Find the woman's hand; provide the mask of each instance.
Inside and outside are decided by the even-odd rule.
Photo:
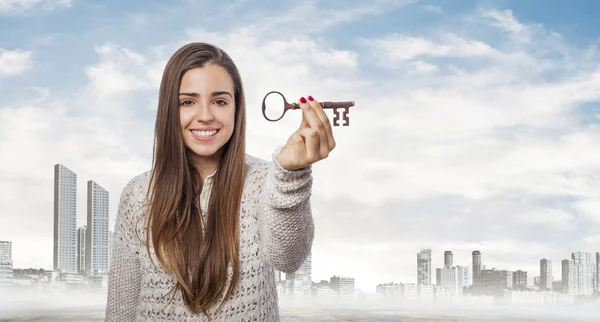
[[[329,153],[335,148],[336,144],[333,136],[331,124],[321,105],[309,95],[308,101],[302,96],[299,104],[303,114],[302,121],[298,130],[293,133],[277,157],[277,160],[284,169],[291,171],[303,168],[328,157]]]

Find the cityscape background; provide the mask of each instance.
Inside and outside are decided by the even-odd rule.
[[[432,264],[434,255],[431,249],[422,249],[416,254],[415,271],[416,281],[388,282],[377,284],[375,292],[357,289],[355,277],[334,275],[327,280],[314,281],[312,273],[312,258],[311,254],[296,272],[289,274],[276,272],[277,291],[281,302],[288,305],[304,305],[312,303],[353,306],[359,303],[386,305],[478,304],[485,305],[525,303],[552,304],[600,303],[600,253],[573,252],[569,257],[559,260],[559,271],[555,270],[552,259],[543,258],[539,260],[539,271],[529,272],[519,269],[494,268],[486,266],[482,252],[473,249],[471,264],[455,265],[454,254],[451,250],[443,251],[443,266],[435,269]],[[0,241],[0,296],[6,297],[14,291],[35,294],[50,291],[93,291],[106,294],[108,282],[113,233],[109,226],[109,213],[110,193],[94,180],[87,180],[86,185],[87,192],[86,225],[77,226],[77,204],[78,174],[62,164],[56,164],[54,168],[53,255],[53,266],[52,270],[13,267],[13,241]],[[527,282],[530,273],[535,274],[533,286]]]
[[[599,1],[487,0],[407,0],[191,1],[0,0],[0,240],[9,250],[0,263],[4,283],[12,296],[0,296],[0,301],[13,299],[20,289],[68,291],[67,283],[103,295],[118,196],[129,179],[150,169],[158,87],[165,62],[178,47],[192,41],[208,41],[225,49],[238,64],[246,90],[248,124],[247,153],[267,160],[274,149],[284,143],[301,121],[300,113],[288,113],[280,122],[266,122],[259,104],[266,93],[278,89],[290,102],[309,94],[319,100],[355,100],[349,114],[351,126],[334,128],[337,146],[332,155],[315,166],[312,205],[316,231],[311,258],[298,273],[280,276],[279,290],[282,300],[308,297],[325,301],[352,297],[371,302],[442,301],[488,303],[495,301],[568,303],[596,301],[598,252],[600,247],[600,73]],[[55,219],[56,191],[71,191],[63,198],[59,193],[60,220]],[[481,252],[481,271],[473,267],[473,251]],[[445,251],[452,251],[452,265],[445,264]],[[66,177],[55,187],[57,172]],[[520,292],[525,283],[532,291]]]

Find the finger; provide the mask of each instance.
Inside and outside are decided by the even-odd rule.
[[[335,140],[333,134],[331,122],[320,103],[309,95],[309,104],[313,109],[323,124],[325,133],[327,140],[327,145],[321,149],[327,149],[326,157],[329,152],[335,148]]]
[[[300,100],[300,104],[299,104],[305,118],[311,128],[313,128],[318,131],[323,128],[323,125],[313,108],[310,105],[307,100],[303,97]]]
[[[304,150],[298,149],[296,150],[296,154],[297,160],[302,160],[311,163],[315,162],[320,160],[319,155],[320,144],[319,135],[317,131],[312,128],[305,128],[301,129],[297,132],[304,140]]]
[[[299,129],[311,127],[306,117],[305,112],[304,112],[306,108],[304,107],[307,105],[306,101],[303,96],[299,101],[298,103],[300,108],[302,111],[302,119]],[[304,100],[304,104],[303,102]]]
[[[308,121],[311,128],[317,131],[319,137],[318,137],[320,149],[317,153],[318,153],[320,159],[326,158],[329,153],[329,148],[328,137],[326,131],[325,125],[318,114],[319,113],[318,109],[321,109],[321,113],[323,113],[322,108],[318,102],[315,102],[313,98],[309,96],[309,100],[304,108],[303,113]]]

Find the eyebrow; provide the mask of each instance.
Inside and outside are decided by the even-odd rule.
[[[228,95],[232,98],[233,98],[232,94],[226,91],[216,91],[211,94],[212,98],[213,97],[226,94],[227,95]],[[199,94],[195,92],[190,92],[192,93],[179,93],[179,96],[186,96],[197,97],[201,96]]]

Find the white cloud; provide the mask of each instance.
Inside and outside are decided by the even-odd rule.
[[[98,47],[94,50],[101,56],[99,64],[86,67],[86,73],[90,81],[88,88],[94,98],[101,99],[105,99],[123,93],[144,89],[153,89],[158,88],[156,84],[161,80],[153,73],[152,66],[147,63],[145,57],[126,48],[121,48],[113,44],[108,43]]]
[[[440,14],[444,12],[443,10],[440,6],[428,5],[423,5],[422,8],[427,11]]]
[[[431,40],[424,37],[393,33],[382,37],[370,39],[361,39],[361,44],[370,49],[372,57],[376,57],[380,64],[387,68],[395,68],[402,67],[403,62],[415,59],[428,58],[479,58],[488,59],[499,62],[507,61],[508,62],[516,60],[521,61],[527,58],[526,54],[519,52],[503,52],[482,41],[464,38],[450,32],[445,32]]]
[[[300,2],[295,6],[284,11],[266,13],[263,11],[254,12],[244,16],[248,21],[252,21],[252,25],[264,32],[274,33],[275,35],[283,33],[300,34],[317,34],[322,32],[331,27],[354,22],[367,17],[379,16],[420,1],[421,0],[381,0],[365,2],[358,1],[345,7],[336,6],[332,8],[325,8],[317,3],[318,1],[309,0]]]
[[[429,73],[438,71],[440,69],[435,65],[427,62],[421,61],[416,61],[412,64],[417,72]]]
[[[47,10],[54,10],[60,8],[69,8],[72,4],[72,0],[0,0],[0,14],[13,13],[23,13],[29,10],[36,8],[41,8]]]
[[[17,50],[9,50],[0,48],[0,77],[5,76],[12,76],[21,74],[31,69],[33,64],[32,59],[33,54],[31,51]]]
[[[514,16],[512,10],[505,10],[483,9],[480,8],[479,11],[480,16],[486,18],[490,18],[490,24],[495,27],[507,32],[514,33],[522,33],[528,30],[529,27],[519,22]]]

